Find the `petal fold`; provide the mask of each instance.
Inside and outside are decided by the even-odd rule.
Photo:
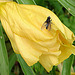
[[[66,45],[61,45],[60,49],[61,51],[61,53],[58,58],[59,62],[57,65],[64,61],[66,59],[72,54],[72,49],[73,51],[72,47],[64,46]]]
[[[19,52],[14,38],[14,34],[11,29],[9,25],[9,22],[3,17],[2,16],[1,20],[3,27],[6,33],[10,40],[12,46],[15,53],[19,54]]]
[[[39,63],[40,61],[40,63],[47,71],[48,73],[51,69],[52,70],[53,65],[52,64],[50,59],[49,56],[42,55],[40,58]]]
[[[18,49],[20,53],[23,58],[27,63],[30,67],[31,66],[37,62],[38,60],[39,62],[39,56],[41,56],[44,51],[47,51],[47,49],[43,47],[38,44],[37,44],[33,41],[26,38],[21,37],[17,35],[15,35],[15,38]]]

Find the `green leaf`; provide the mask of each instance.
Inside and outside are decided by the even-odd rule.
[[[68,12],[74,16],[75,16],[75,0],[58,0],[68,11]]]
[[[21,56],[18,54],[16,54],[19,62],[21,66],[22,70],[24,74],[25,75],[35,75],[35,74],[32,69],[32,68],[28,66]]]
[[[10,74],[11,75],[15,75],[12,71]]]
[[[75,6],[75,0],[67,0],[67,2],[74,6]]]
[[[0,24],[0,75],[9,75],[9,69],[8,56],[5,44],[4,36],[3,35],[1,23]]]
[[[11,73],[11,70],[15,63],[17,59],[15,52],[14,54],[13,52],[11,56],[10,54],[9,61],[9,70]]]
[[[62,75],[71,75],[71,67],[73,60],[74,56],[73,53],[70,57],[63,62],[63,66]]]
[[[69,28],[70,28],[73,33],[75,34],[75,17],[73,16],[71,16],[69,20],[70,20],[70,24],[71,24]]]
[[[23,4],[31,4],[36,5],[35,0],[15,0],[18,2],[16,3]]]
[[[42,6],[44,6],[45,8],[46,4],[45,0],[35,0],[36,4]]]
[[[61,4],[57,1],[55,0],[48,0],[50,5],[49,8],[52,7],[53,7],[54,11],[54,13],[55,11],[57,15],[60,15],[65,13],[63,12]]]
[[[42,75],[43,71],[44,71],[44,67],[38,62],[32,66],[32,69],[34,69],[36,74],[40,73]]]

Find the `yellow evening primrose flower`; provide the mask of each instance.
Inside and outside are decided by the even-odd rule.
[[[34,5],[28,5],[18,4],[14,2],[4,2],[2,3],[1,1],[0,6],[0,19],[3,27],[6,33],[10,40],[12,46],[15,53],[20,54],[28,65],[31,66],[39,61],[42,66],[49,72],[52,69],[53,65],[57,65],[69,57],[72,53],[75,54],[75,48],[72,44],[74,40],[74,36],[73,32],[69,30],[66,26],[62,24],[58,17],[51,11],[46,8],[40,6]],[[51,28],[49,32],[47,29],[41,30],[41,27],[42,25],[46,20],[48,16],[50,16],[52,20]]]

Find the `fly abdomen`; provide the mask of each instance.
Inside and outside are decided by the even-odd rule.
[[[48,29],[48,23],[46,26],[46,29]]]

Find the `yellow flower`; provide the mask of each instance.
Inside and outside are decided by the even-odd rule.
[[[44,68],[49,72],[52,69],[53,65],[57,65],[69,57],[72,53],[75,54],[75,48],[72,44],[74,40],[74,34],[64,25],[63,25],[56,15],[51,11],[43,7],[35,5],[28,5],[18,4],[14,2],[3,2],[5,3],[0,3],[0,19],[3,27],[5,31],[11,42],[13,49],[15,53],[21,54],[21,55],[28,65],[31,66],[37,62],[38,60]],[[43,23],[44,23],[48,16],[50,16],[52,20],[53,24],[52,23],[50,31],[46,30],[48,29],[41,30],[41,27]]]

